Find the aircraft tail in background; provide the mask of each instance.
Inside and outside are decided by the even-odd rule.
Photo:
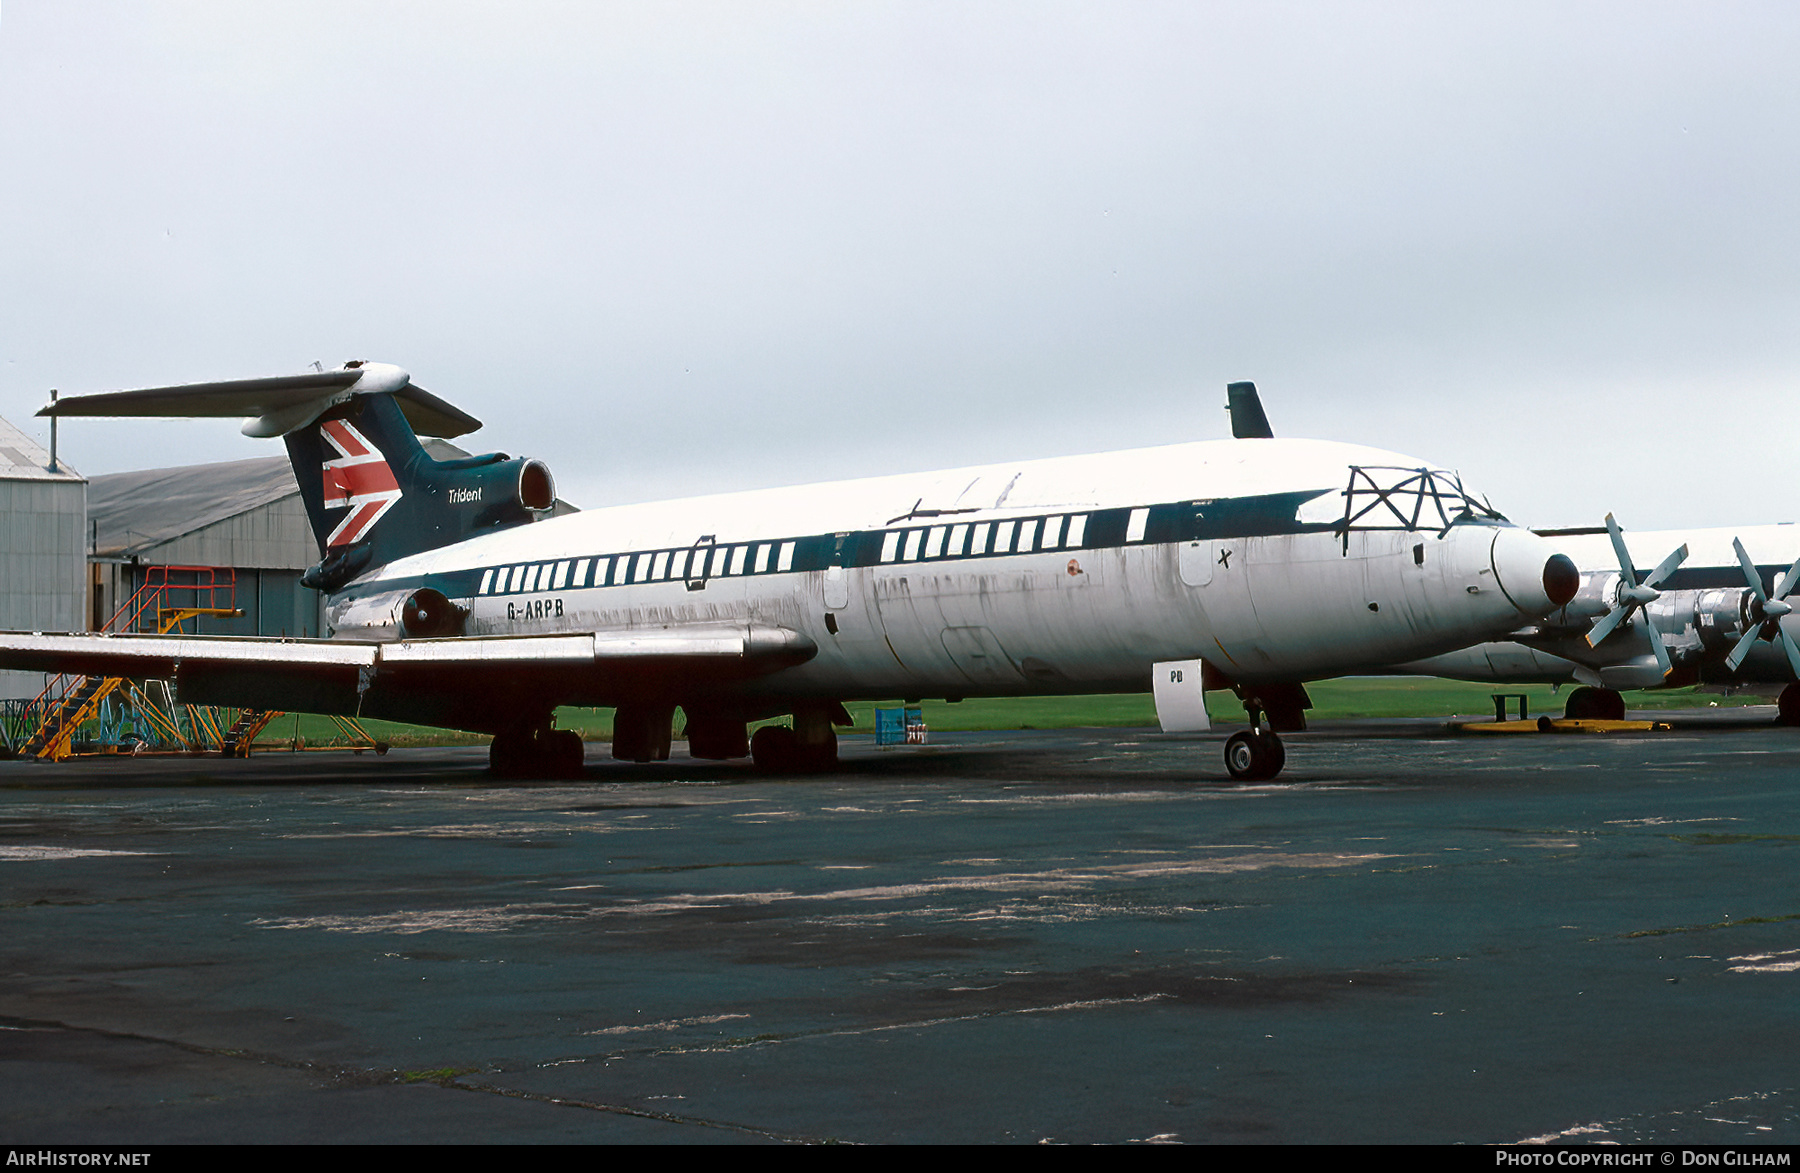
[[[245,435],[283,438],[322,558],[302,579],[305,584],[331,593],[372,567],[466,539],[481,532],[527,523],[549,511],[555,502],[554,481],[543,463],[498,453],[446,461],[434,460],[419,443],[420,434],[448,439],[479,429],[480,421],[411,383],[406,371],[388,364],[352,362],[341,368],[298,375],[144,389],[61,398],[37,414],[51,416],[242,417]]]

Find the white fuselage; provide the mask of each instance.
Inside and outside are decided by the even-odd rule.
[[[776,696],[879,697],[1148,690],[1152,663],[1200,658],[1239,683],[1314,679],[1427,656],[1500,635],[1549,610],[1542,574],[1553,545],[1497,518],[1433,495],[1450,475],[1428,473],[1421,493],[1404,488],[1430,466],[1390,452],[1331,442],[1265,439],[1209,442],[596,509],[476,537],[372,570],[331,598],[329,618],[341,638],[396,638],[400,601],[424,584],[469,609],[464,635],[491,636],[773,625],[805,634],[819,649],[809,661],[742,684],[743,690]],[[1398,503],[1343,520],[1372,501],[1357,472],[1379,491],[1394,486]]]

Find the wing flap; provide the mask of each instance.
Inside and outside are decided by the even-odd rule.
[[[173,680],[185,702],[320,712],[352,712],[492,732],[523,711],[542,711],[561,705],[614,705],[650,690],[676,697],[699,694],[807,661],[818,648],[804,633],[767,624],[742,627],[676,627],[563,635],[467,637],[387,643],[175,635],[0,633],[0,668]]]

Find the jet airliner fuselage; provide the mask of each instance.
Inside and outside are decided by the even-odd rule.
[[[1256,439],[1217,441],[606,508],[546,519],[552,495],[542,465],[498,456],[435,463],[420,448],[413,429],[453,435],[479,425],[413,386],[399,369],[373,365],[305,376],[61,399],[58,414],[248,414],[251,434],[284,434],[325,557],[307,578],[327,592],[332,641],[162,640],[146,636],[0,636],[0,664],[123,673],[166,666],[187,698],[306,711],[348,711],[494,733],[494,766],[513,772],[579,762],[580,745],[549,729],[552,709],[566,704],[616,707],[614,755],[641,761],[667,756],[673,710],[683,708],[692,752],[787,767],[832,761],[845,699],[1144,691],[1164,665],[1190,689],[1233,688],[1253,721],[1226,749],[1233,776],[1268,777],[1281,767],[1277,730],[1303,727],[1304,681],[1435,655],[1510,631],[1567,601],[1576,588],[1574,564],[1467,492],[1454,474],[1391,452],[1326,441]],[[745,723],[789,713],[793,726],[760,730],[753,750]]]

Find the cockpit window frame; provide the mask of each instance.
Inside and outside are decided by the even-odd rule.
[[[1511,525],[1510,520],[1493,508],[1485,498],[1478,500],[1467,491],[1456,472],[1428,467],[1351,465],[1344,494],[1345,510],[1335,527],[1347,555],[1350,533],[1357,531],[1427,532],[1434,529],[1440,539],[1456,525],[1471,524]],[[1403,475],[1377,477],[1379,473]],[[1433,507],[1430,513],[1425,509],[1428,501]]]

